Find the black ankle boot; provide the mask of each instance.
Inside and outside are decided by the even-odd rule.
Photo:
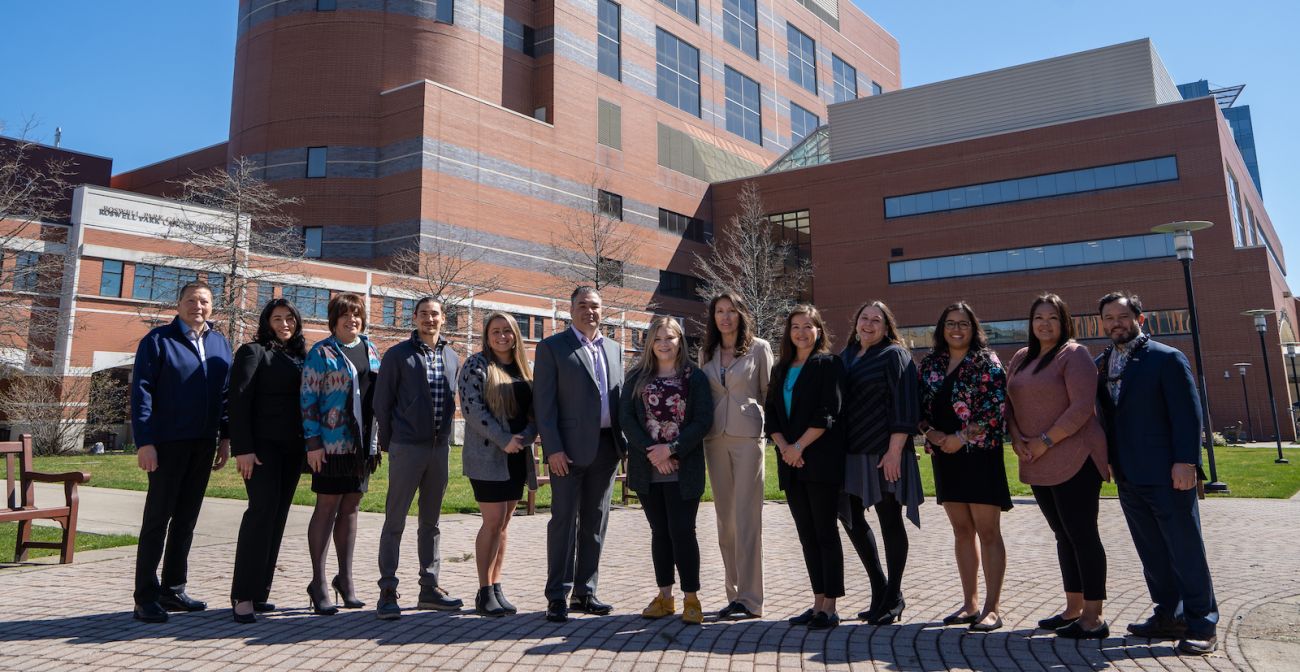
[[[493,587],[489,585],[480,588],[475,597],[475,611],[480,615],[493,617],[497,617],[505,615],[507,611],[498,603]]]
[[[500,583],[495,583],[491,586],[495,595],[498,604],[509,614],[516,614],[518,611],[517,607],[508,601],[505,597]]]

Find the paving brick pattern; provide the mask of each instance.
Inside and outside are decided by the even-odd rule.
[[[911,529],[911,556],[904,587],[908,606],[901,625],[878,628],[851,622],[826,633],[788,625],[783,619],[808,607],[811,597],[792,523],[783,504],[765,506],[766,619],[688,627],[677,620],[643,621],[638,613],[654,592],[646,522],[638,508],[613,511],[598,595],[617,606],[612,617],[580,616],[563,625],[543,620],[545,514],[513,521],[504,584],[521,614],[498,619],[408,609],[400,621],[379,622],[369,609],[316,618],[305,609],[309,566],[300,529],[286,541],[273,598],[283,609],[254,625],[233,624],[222,598],[229,586],[234,545],[229,543],[195,547],[191,562],[191,592],[215,607],[204,613],[174,615],[167,625],[144,625],[132,620],[129,613],[133,557],[129,555],[74,565],[0,570],[0,668],[63,669],[90,664],[101,670],[133,669],[214,670],[238,666],[248,669],[403,670],[591,670],[676,669],[762,672],[780,669],[927,670],[1260,670],[1243,657],[1237,625],[1254,607],[1300,593],[1300,554],[1296,550],[1300,501],[1214,500],[1203,504],[1204,523],[1222,616],[1220,653],[1202,659],[1178,656],[1170,643],[1115,636],[1101,643],[1063,641],[1034,628],[1034,622],[1061,607],[1060,581],[1050,532],[1031,500],[1019,500],[1003,520],[1010,560],[1003,606],[1006,628],[984,635],[936,623],[959,604],[959,585],[951,552],[951,534],[941,510],[931,503],[923,507],[923,530]],[[1117,636],[1126,623],[1145,617],[1149,607],[1141,572],[1116,500],[1102,502],[1102,529],[1110,560],[1107,613]],[[476,583],[471,550],[479,519],[470,515],[445,519],[443,584],[470,604]],[[699,533],[704,561],[702,599],[707,610],[724,606],[712,507],[701,506]],[[363,520],[358,542],[361,597],[374,604],[379,523],[372,515]],[[841,601],[841,614],[851,616],[870,600],[867,580],[846,539],[848,596]],[[413,606],[416,593],[412,525],[408,527],[403,604]]]

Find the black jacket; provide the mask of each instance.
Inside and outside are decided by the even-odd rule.
[[[870,454],[881,456],[887,452],[891,435],[897,433],[916,435],[920,415],[918,382],[919,376],[910,354],[899,345],[881,342],[859,354],[859,345],[854,341],[842,352],[842,361],[850,362],[849,355],[857,354],[846,367],[842,421],[844,429],[846,451],[856,454]]]
[[[279,349],[269,349],[258,343],[246,343],[235,352],[231,370],[228,402],[231,451],[234,455],[256,453],[260,444],[269,441],[286,444],[285,449],[300,453],[305,450],[300,405],[301,361],[295,362],[291,356]]]
[[[782,396],[788,367],[779,363],[774,370],[765,405],[765,431],[768,436],[780,432],[789,443],[798,440],[809,427],[826,428],[822,436],[805,448],[803,454],[804,466],[796,470],[778,457],[778,481],[784,491],[796,479],[800,481],[833,484],[843,484],[846,457],[842,424],[839,420],[842,409],[842,391],[845,374],[841,359],[834,354],[817,354],[807,358],[792,390],[791,412],[787,414]]]
[[[677,440],[678,474],[679,488],[683,499],[699,499],[704,493],[706,472],[703,440],[713,424],[713,399],[709,382],[702,370],[692,366],[688,383],[687,407]],[[647,449],[656,443],[645,429],[646,411],[643,400],[635,392],[639,372],[630,372],[624,382],[619,407],[619,425],[627,440],[627,479],[629,487],[639,493],[648,492],[654,469],[647,455]]]

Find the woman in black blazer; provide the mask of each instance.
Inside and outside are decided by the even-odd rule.
[[[305,347],[299,311],[288,301],[282,298],[268,302],[260,315],[256,340],[240,347],[234,355],[228,393],[228,409],[231,447],[248,493],[248,507],[241,522],[235,559],[231,598],[235,622],[255,623],[255,612],[272,610],[274,606],[267,603],[288,512],[303,468],[305,454],[299,394]]]
[[[794,519],[815,598],[813,607],[789,622],[818,629],[839,625],[835,599],[844,595],[843,556],[837,525],[838,501],[844,480],[845,452],[839,421],[844,370],[840,359],[829,351],[829,338],[821,315],[812,305],[798,305],[787,315],[779,360],[774,368],[765,406],[766,432],[777,446],[779,486],[786,492],[788,506]]]

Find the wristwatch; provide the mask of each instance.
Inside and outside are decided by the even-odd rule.
[[[794,450],[802,451],[803,447],[800,441],[797,441],[790,445]]]
[[[1044,432],[1040,435],[1040,439],[1047,448],[1053,448],[1054,443],[1048,435],[1048,434]]]
[[[679,446],[678,441],[674,440],[667,444],[667,449],[669,450],[670,454],[675,456],[678,451]]]

